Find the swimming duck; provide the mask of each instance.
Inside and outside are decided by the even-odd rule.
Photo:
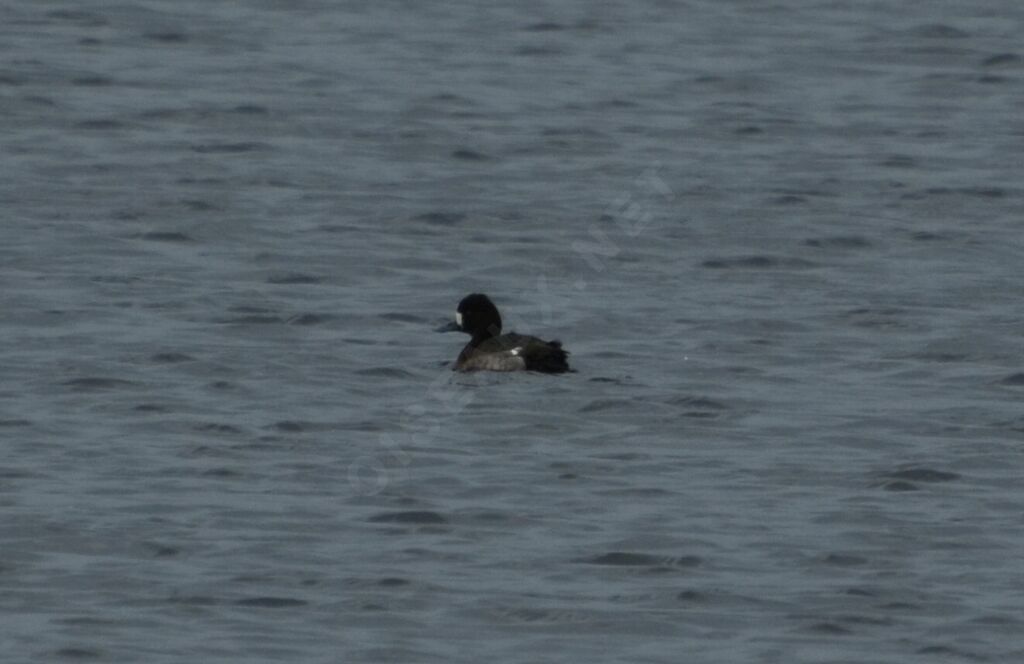
[[[439,331],[460,331],[471,335],[471,339],[461,352],[453,365],[453,370],[460,371],[488,370],[493,371],[512,371],[523,370],[550,373],[561,373],[570,371],[567,361],[568,352],[563,349],[560,341],[545,341],[536,337],[514,333],[501,334],[502,321],[497,308],[486,294],[472,293],[461,300],[457,308],[454,321],[443,327]]]

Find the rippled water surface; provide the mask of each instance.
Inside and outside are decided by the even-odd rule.
[[[482,3],[210,1],[19,2],[0,4],[0,370],[0,644],[6,661],[399,662],[1012,662],[1024,658],[1023,285],[1024,9],[1019,3],[782,2]],[[468,291],[489,292],[511,328],[565,341],[576,374],[453,374],[448,367],[466,338],[433,333]]]

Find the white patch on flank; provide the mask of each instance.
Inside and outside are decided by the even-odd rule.
[[[522,351],[522,347],[518,347],[511,349],[510,352],[513,356],[519,356],[521,351]]]
[[[456,323],[460,328],[463,326],[462,315],[458,310],[455,314],[455,319]]]

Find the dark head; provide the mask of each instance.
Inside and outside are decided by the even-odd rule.
[[[456,309],[455,322],[446,327],[443,331],[459,331],[469,334],[476,340],[499,336],[502,328],[502,321],[497,308],[487,295],[474,293],[463,298]]]

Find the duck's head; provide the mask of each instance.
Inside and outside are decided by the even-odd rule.
[[[500,335],[502,328],[502,321],[497,308],[487,295],[479,293],[472,293],[461,300],[457,308],[454,321],[439,330],[443,332],[458,331],[469,334],[475,339],[491,337]]]

